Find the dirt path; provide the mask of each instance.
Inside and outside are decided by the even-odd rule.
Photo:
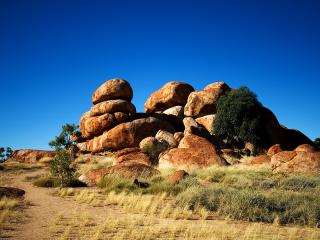
[[[57,196],[50,195],[50,190],[45,188],[41,188],[33,186],[32,183],[25,181],[25,177],[39,174],[39,172],[34,173],[24,173],[15,177],[13,181],[12,186],[25,190],[25,200],[31,203],[31,206],[26,209],[27,218],[17,229],[14,239],[25,240],[29,240],[50,239],[50,232],[49,230],[57,214],[62,213],[66,216],[74,214],[75,211],[84,211],[89,214],[96,217],[97,219],[105,217],[112,214],[112,209],[108,209],[104,207],[97,208],[86,205],[80,204],[74,201],[65,199]]]

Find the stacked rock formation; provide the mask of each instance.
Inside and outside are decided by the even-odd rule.
[[[126,148],[138,147],[141,140],[149,136],[154,136],[158,130],[162,129],[170,132],[174,132],[174,128],[169,122],[162,119],[161,116],[156,115],[136,114],[136,107],[130,102],[133,96],[133,92],[131,86],[126,80],[120,79],[111,79],[102,84],[94,93],[92,97],[93,107],[80,118],[80,130],[85,141],[86,142],[78,143],[79,150],[93,152],[99,152],[111,150],[118,150]]]
[[[116,151],[114,165],[107,172],[111,172],[115,169],[125,169],[134,164],[140,168],[151,168],[156,164],[189,167],[206,167],[212,165],[226,165],[230,162],[225,161],[225,153],[219,149],[219,139],[215,136],[214,123],[218,99],[232,90],[225,82],[217,82],[207,85],[203,90],[195,91],[193,87],[186,83],[173,81],[168,83],[150,95],[144,105],[145,113],[136,113],[136,108],[131,102],[133,95],[132,88],[127,81],[120,79],[111,79],[100,86],[94,93],[92,97],[93,107],[81,117],[80,128],[84,142],[77,144],[81,150],[94,153],[106,151]],[[279,153],[283,150],[292,150],[299,145],[304,143],[311,144],[311,140],[297,130],[287,129],[280,124],[274,114],[268,108],[263,108],[262,113],[264,136],[265,144],[262,148],[267,149],[273,145],[278,144],[268,151],[268,155],[261,155],[252,160],[250,164],[270,163],[273,154]],[[104,173],[103,169],[98,173]]]
[[[123,122],[130,118],[130,116],[136,112],[135,106],[130,102],[133,96],[133,92],[131,87],[127,81],[119,79],[112,79],[101,85],[95,92],[92,97],[93,107],[81,117],[79,126],[83,137],[89,139],[102,134],[103,132],[112,128],[118,124]]]

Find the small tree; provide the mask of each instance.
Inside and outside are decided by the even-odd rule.
[[[66,149],[69,153],[72,160],[74,158],[74,154],[75,146],[76,142],[72,141],[71,135],[72,137],[73,135],[78,136],[81,134],[80,133],[78,129],[78,126],[74,124],[69,124],[67,123],[66,125],[62,126],[62,131],[59,136],[56,136],[54,140],[50,142],[49,141],[49,145],[57,151],[62,149]]]
[[[4,147],[0,147],[0,161],[5,161],[11,157],[13,152],[11,148],[9,147],[8,147],[5,149]]]
[[[250,142],[256,146],[260,143],[262,134],[261,133],[261,114],[262,104],[257,100],[257,96],[246,87],[241,87],[238,89],[230,92],[223,96],[218,100],[217,107],[217,112],[216,117],[214,123],[215,134],[222,138],[227,140],[227,142],[232,142],[235,138],[239,141],[246,142]]]
[[[75,171],[75,169],[71,166],[72,160],[69,153],[62,149],[61,149],[59,150],[58,150],[56,155],[53,160],[49,162],[49,167],[52,175],[58,177],[60,181],[60,187],[64,187],[68,186],[74,177]]]
[[[317,138],[314,140],[314,144],[317,150],[320,150],[320,138]]]

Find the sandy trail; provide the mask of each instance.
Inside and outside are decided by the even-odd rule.
[[[75,201],[66,199],[56,196],[50,195],[50,189],[36,187],[30,182],[25,182],[25,177],[39,174],[39,172],[27,173],[23,173],[15,177],[11,186],[25,190],[25,200],[30,202],[32,205],[25,210],[27,216],[26,220],[19,224],[15,233],[14,239],[23,240],[50,239],[50,229],[56,216],[61,213],[66,216],[71,215],[78,211],[83,211],[91,216],[94,216],[98,220],[114,214],[112,209],[104,207],[93,207],[86,204],[80,204]]]

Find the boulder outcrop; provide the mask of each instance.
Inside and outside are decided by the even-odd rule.
[[[292,172],[299,173],[319,173],[320,171],[320,152],[288,151],[283,151],[281,152],[276,154],[272,156],[271,161],[271,165],[273,173],[294,173]]]
[[[109,175],[116,175],[122,177],[131,179],[142,178],[146,178],[151,177],[160,173],[159,171],[152,167],[144,164],[133,162],[129,162],[125,163],[121,163],[113,166],[97,169],[91,170],[85,174],[80,176],[79,180],[85,183],[89,186],[92,186],[98,184],[102,180],[104,176]]]
[[[104,83],[93,93],[92,98],[92,103],[95,104],[108,100],[119,99],[128,100],[126,101],[131,101],[133,96],[133,92],[131,87],[129,83],[126,80],[120,79],[115,78],[107,81]]]
[[[147,113],[161,111],[163,111],[169,108],[176,106],[183,106],[186,104],[189,94],[194,91],[194,88],[190,85],[186,83],[172,81],[174,82],[169,82],[166,84],[161,88],[155,92],[151,94],[144,105],[144,108]]]
[[[23,149],[19,150],[15,150],[12,155],[8,161],[15,161],[23,163],[35,163],[41,159],[45,157],[48,157],[53,158],[56,154],[56,152],[54,151],[38,150],[26,149]]]
[[[231,89],[227,86],[227,84],[221,82],[217,82],[209,85],[204,89],[206,90],[192,92],[189,96],[186,104],[184,110],[184,114],[185,116],[194,117],[200,117],[211,114],[215,114],[216,112],[216,106],[218,99],[228,91]]]
[[[105,132],[101,135],[92,139],[92,140],[87,141],[86,147],[87,151],[94,152],[99,152],[107,150],[119,150],[125,148],[134,147],[138,147],[141,140],[149,136],[153,136],[161,129],[165,130],[169,132],[174,132],[174,129],[171,124],[165,121],[152,117],[137,119],[133,121],[120,124],[109,130]]]
[[[159,159],[159,164],[165,166],[183,166],[187,168],[202,167],[207,167],[213,165],[217,165],[222,166],[227,165],[226,161],[219,156],[215,147],[209,142],[205,139],[201,137],[191,134],[187,134],[180,142],[178,148],[174,148],[160,154]]]

